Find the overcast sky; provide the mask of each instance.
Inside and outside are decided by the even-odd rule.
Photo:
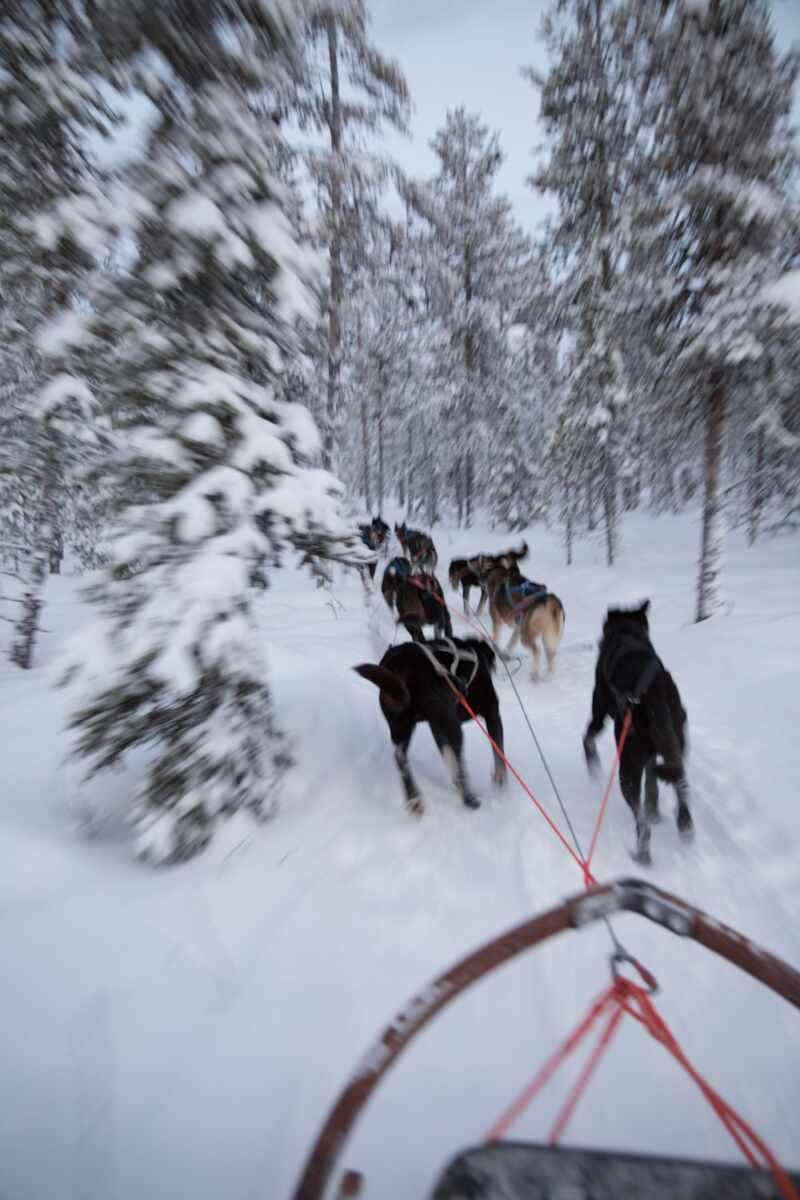
[[[548,209],[548,202],[524,184],[534,165],[533,148],[542,138],[537,125],[538,97],[532,86],[521,77],[519,69],[522,64],[546,65],[539,33],[542,14],[550,0],[366,0],[372,15],[373,40],[383,53],[398,60],[405,72],[413,102],[412,139],[388,136],[385,146],[411,176],[424,176],[434,172],[436,163],[428,142],[443,121],[447,109],[460,105],[480,114],[491,131],[498,131],[506,158],[500,173],[500,188],[510,196],[519,221],[531,232]],[[773,0],[777,40],[783,50],[800,41],[800,0]],[[800,118],[800,101],[796,106]]]

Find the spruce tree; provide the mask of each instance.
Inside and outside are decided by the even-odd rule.
[[[0,227],[3,249],[0,259],[0,353],[8,366],[0,408],[0,521],[10,542],[21,589],[20,615],[12,644],[11,659],[22,668],[31,667],[47,571],[60,569],[73,468],[84,453],[87,390],[62,377],[49,354],[65,324],[76,320],[72,307],[94,264],[95,232],[84,219],[81,203],[92,180],[86,149],[88,136],[107,132],[109,114],[92,79],[98,49],[80,0],[7,0],[0,16]]]
[[[409,108],[408,89],[402,72],[396,62],[385,58],[369,39],[366,0],[313,0],[308,6],[305,42],[306,65],[300,85],[288,103],[301,128],[324,133],[327,145],[308,152],[307,160],[316,190],[321,220],[321,236],[329,255],[325,368],[326,393],[320,416],[323,440],[323,462],[328,469],[334,465],[343,417],[342,384],[348,243],[357,240],[361,208],[354,202],[371,185],[385,177],[388,164],[367,150],[366,138],[379,132],[384,123],[405,131]]]
[[[759,358],[764,350],[764,286],[781,270],[781,250],[789,221],[788,186],[795,155],[790,124],[798,57],[778,54],[767,0],[709,0],[701,6],[692,0],[649,0],[629,7],[629,25],[647,51],[641,55],[641,90],[649,152],[639,194],[638,223],[647,237],[651,299],[657,329],[668,331],[675,376],[683,378],[682,433],[697,423],[702,430],[704,494],[696,611],[697,621],[713,615],[721,606],[721,568],[723,537],[723,446],[735,396],[734,382],[744,363]]]
[[[133,811],[139,854],[158,862],[184,859],[206,846],[220,817],[244,808],[262,819],[272,811],[277,783],[289,760],[287,744],[276,724],[262,646],[252,610],[252,577],[290,539],[309,545],[335,522],[333,478],[312,466],[320,444],[308,411],[280,396],[281,372],[297,351],[295,320],[310,314],[307,255],[295,239],[285,191],[276,176],[281,129],[258,118],[251,96],[285,84],[300,67],[302,27],[283,5],[236,0],[214,7],[171,0],[156,7],[122,5],[99,16],[101,41],[117,75],[144,87],[157,113],[142,155],[129,167],[127,212],[137,251],[128,268],[110,280],[81,344],[74,347],[72,369],[95,377],[104,412],[113,416],[114,448],[105,465],[119,507],[107,565],[91,595],[98,619],[77,643],[69,679],[78,689],[70,723],[91,772],[116,765],[136,745],[152,751]]]

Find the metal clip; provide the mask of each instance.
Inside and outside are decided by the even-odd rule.
[[[610,961],[612,976],[615,980],[626,978],[620,970],[621,966],[626,963],[632,966],[644,984],[648,994],[653,995],[659,991],[659,985],[654,975],[635,958],[627,952],[621,949],[615,951],[610,957]]]

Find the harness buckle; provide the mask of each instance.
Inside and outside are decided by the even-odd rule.
[[[653,995],[659,991],[659,985],[654,975],[633,956],[620,947],[610,955],[610,964],[612,976],[615,982],[627,978],[622,974],[621,967],[625,964],[631,965],[642,981],[648,994]]]

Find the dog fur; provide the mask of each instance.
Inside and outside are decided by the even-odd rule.
[[[552,673],[565,626],[565,609],[556,594],[546,592],[535,598],[521,612],[513,597],[513,590],[529,582],[520,572],[515,562],[510,568],[496,567],[486,580],[494,642],[498,642],[502,626],[507,624],[514,632],[503,654],[511,654],[519,641],[532,653],[532,679],[540,679],[540,640],[546,656],[548,674]]]
[[[359,535],[363,543],[370,549],[374,551],[380,551],[385,545],[390,529],[389,525],[378,515],[372,518],[371,522],[367,524],[362,523],[358,524]],[[368,564],[362,570],[362,579],[367,587],[365,572],[371,582],[374,578],[377,566],[377,561]]]
[[[614,720],[615,738],[619,744],[626,709],[632,707],[632,720],[621,756],[619,776],[621,791],[634,816],[637,838],[636,859],[649,865],[651,825],[658,820],[658,779],[673,784],[677,794],[676,819],[681,836],[688,837],[694,832],[689,803],[689,791],[684,762],[687,742],[687,716],[675,681],[658,658],[649,636],[648,600],[634,610],[609,609],[604,624],[596,668],[591,717],[582,742],[589,771],[597,772],[599,764],[595,743],[607,716]],[[652,678],[639,698],[634,695],[649,668]],[[645,803],[642,811],[640,795],[643,774],[645,785]]]
[[[438,553],[430,536],[420,531],[407,528],[405,522],[401,525],[395,524],[395,533],[405,554],[410,560],[415,571],[433,574],[438,564]]]
[[[434,627],[436,637],[452,637],[452,623],[441,586],[434,575],[414,573],[411,563],[405,558],[395,558],[390,561],[383,575],[381,590],[388,607],[397,614],[397,623],[403,625],[413,640],[424,641],[423,626],[429,625]]]
[[[455,591],[461,589],[464,612],[469,613],[469,596],[472,588],[477,587],[480,591],[480,597],[476,614],[481,615],[487,598],[487,579],[493,570],[501,569],[508,570],[527,556],[528,552],[527,543],[523,541],[522,547],[518,550],[511,549],[497,554],[481,554],[467,558],[452,559],[449,569],[449,580],[451,588]]]
[[[424,652],[410,642],[388,649],[379,665],[363,664],[355,667],[356,672],[380,689],[380,705],[388,725],[408,809],[419,816],[424,810],[423,800],[408,764],[408,747],[415,728],[420,723],[427,723],[465,805],[476,809],[480,803],[468,780],[463,759],[463,737],[461,725],[471,718],[446,681],[437,673]],[[499,747],[503,748],[503,732],[498,699],[492,679],[495,657],[491,646],[478,639],[451,639],[455,647],[477,653],[477,670],[469,684],[470,664],[459,663],[456,676],[472,709],[485,720],[487,730]],[[433,641],[425,645],[448,668],[452,658],[447,645]],[[506,768],[502,758],[494,751],[494,782],[499,785],[505,781]]]

